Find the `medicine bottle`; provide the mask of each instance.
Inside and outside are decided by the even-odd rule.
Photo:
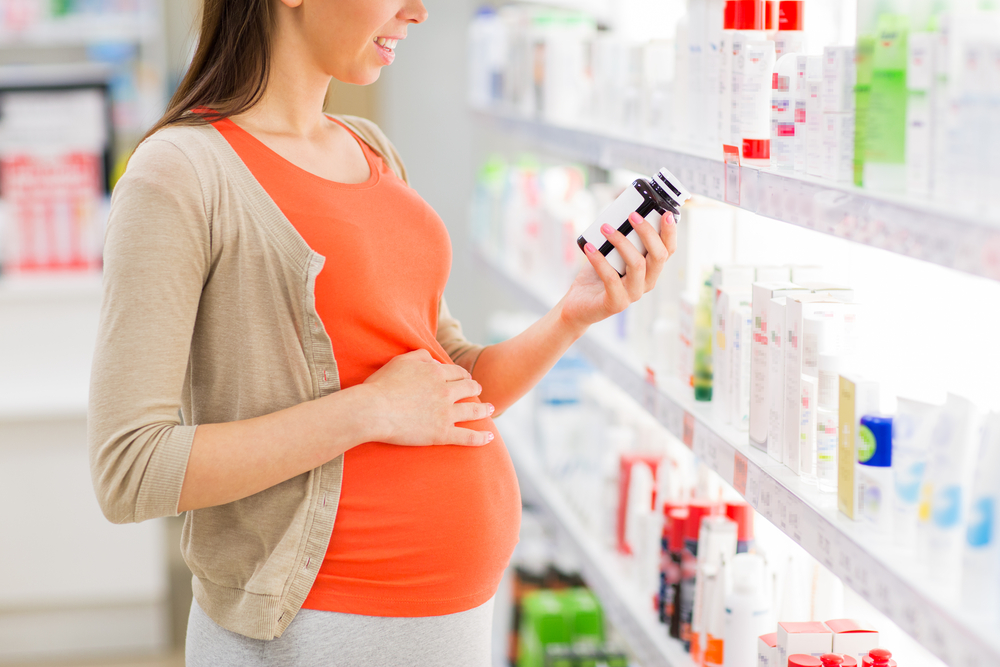
[[[891,659],[891,652],[885,649],[877,648],[871,650],[868,656],[862,656],[862,667],[897,667],[896,661]]]
[[[621,276],[625,275],[626,269],[624,260],[610,241],[605,238],[601,231],[602,226],[606,224],[620,232],[645,256],[647,251],[628,218],[632,212],[638,213],[659,233],[662,216],[669,211],[674,216],[675,222],[679,222],[680,208],[690,194],[664,167],[651,179],[638,178],[618,196],[576,240],[582,251],[588,242],[596,247]]]

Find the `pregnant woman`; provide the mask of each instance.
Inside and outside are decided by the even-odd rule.
[[[195,578],[186,649],[188,666],[488,666],[492,600],[517,539],[521,504],[515,473],[491,418],[527,392],[590,325],[622,310],[652,288],[675,244],[675,224],[666,217],[660,236],[635,214],[632,222],[650,253],[645,258],[614,229],[604,231],[628,263],[624,279],[588,244],[588,262],[560,303],[524,333],[503,343],[483,348],[466,341],[442,298],[452,262],[449,236],[436,212],[409,186],[398,154],[376,126],[360,118],[326,116],[321,110],[331,77],[353,84],[371,84],[394,59],[394,46],[428,15],[420,0],[205,0],[197,52],[167,111],[134,154],[114,193],[106,237],[104,298],[90,394],[89,435],[93,481],[103,511],[111,522],[136,522],[186,512],[181,550]]]

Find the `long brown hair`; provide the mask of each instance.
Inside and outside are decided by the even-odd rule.
[[[272,21],[271,0],[204,0],[199,39],[191,64],[162,117],[147,133],[146,137],[169,125],[195,125],[209,123],[244,112],[254,106],[261,98],[267,85],[271,58],[271,35]],[[188,113],[192,108],[206,111],[194,114]]]

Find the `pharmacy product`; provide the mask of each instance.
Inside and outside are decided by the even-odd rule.
[[[702,521],[705,517],[711,516],[717,509],[715,504],[705,501],[693,501],[688,507],[688,517],[685,523],[684,537],[685,553],[682,559],[682,578],[679,599],[675,606],[678,616],[679,639],[684,642],[686,650],[690,650],[692,639],[692,624],[694,611],[696,584],[698,571],[699,541],[699,534]]]
[[[859,27],[859,32],[855,47],[855,61],[856,79],[854,99],[855,123],[854,174],[854,185],[863,186],[863,175],[866,150],[866,143],[871,93],[872,67],[875,39],[873,35]],[[871,26],[872,32],[875,26]]]
[[[720,58],[719,62],[720,74],[718,95],[719,101],[719,119],[720,139],[723,144],[733,144],[731,128],[732,84],[732,47],[733,33],[736,28],[736,20],[738,0],[727,0],[724,7],[722,35],[720,39]]]
[[[776,57],[780,58],[788,54],[806,52],[807,36],[804,27],[804,0],[778,0],[777,5],[777,31],[774,37]]]
[[[897,400],[897,413],[893,422],[893,468],[894,474],[893,519],[893,531],[896,544],[911,549],[916,548],[918,531],[918,511],[933,432],[937,424],[939,406],[899,396]]]
[[[765,5],[761,0],[737,0],[734,21],[734,28],[729,39],[731,65],[730,130],[729,138],[732,143],[741,146],[743,134],[742,109],[744,101],[743,92],[744,77],[746,70],[746,47],[751,42],[766,40],[764,15]]]
[[[647,250],[628,219],[631,213],[636,212],[652,225],[659,234],[662,216],[670,211],[676,224],[680,222],[680,207],[691,195],[665,168],[651,179],[639,178],[632,182],[615,201],[601,212],[595,221],[576,240],[582,251],[588,242],[599,250],[620,275],[625,275],[625,261],[600,230],[606,225],[620,232],[645,256]]]
[[[926,197],[931,190],[932,130],[931,126],[932,118],[931,90],[933,85],[934,71],[933,55],[936,33],[924,32],[910,32],[908,42],[908,61],[906,73],[907,97],[905,147],[906,181],[907,193]]]
[[[909,26],[908,16],[901,14],[883,14],[878,19],[872,61],[871,86],[865,142],[865,158],[863,176],[865,188],[901,192],[905,190],[906,171],[905,163],[906,109],[907,103],[906,72],[908,56],[907,41]]]
[[[799,293],[807,293],[805,289],[788,282],[758,282],[753,285],[752,298],[753,335],[751,353],[750,411],[749,425],[751,445],[768,452],[767,444],[770,410],[770,400],[768,391],[769,377],[768,373],[769,365],[768,346],[770,331],[767,319],[770,301],[774,298],[793,296]]]
[[[771,109],[772,76],[775,65],[774,43],[767,40],[753,40],[746,43],[742,57],[743,67],[740,114],[742,149],[741,157],[744,163],[766,166],[770,164]]]
[[[802,654],[809,656],[830,653],[832,646],[832,632],[823,622],[779,622],[777,630],[778,659],[780,665],[787,664],[789,655]]]
[[[726,503],[725,508],[725,514],[737,524],[737,553],[746,553],[753,550],[754,546],[754,525],[753,521],[754,511],[748,503],[740,501],[731,501]]]
[[[725,624],[727,608],[726,602],[732,587],[732,577],[729,557],[724,557],[721,561],[715,573],[714,580],[705,590],[706,602],[704,613],[704,635],[702,663],[705,667],[723,667],[725,648]]]
[[[833,619],[825,622],[833,633],[832,644],[832,654],[848,656],[858,662],[873,649],[878,648],[879,638],[879,633],[871,624],[864,620],[848,619]]]
[[[796,458],[798,465],[797,471],[807,484],[817,484],[819,459],[817,426],[818,412],[818,383],[817,378],[801,373],[799,384],[799,405],[794,413],[798,415],[798,438],[799,452]],[[834,446],[832,453],[823,452],[827,455],[832,455],[836,450]],[[831,462],[828,467],[832,471],[833,466]]]
[[[823,84],[822,101],[822,109],[824,113],[844,113],[853,111],[853,95],[855,83],[854,49],[846,46],[825,46],[823,50],[822,73]]]
[[[865,415],[860,418],[858,436],[860,440],[858,451],[858,484],[859,506],[864,521],[874,529],[873,535],[875,540],[890,539],[892,535],[893,498],[892,443],[892,418],[874,415]]]
[[[979,457],[972,494],[963,563],[962,596],[963,606],[972,613],[994,619],[1000,615],[1000,533],[998,522],[1000,483],[1000,413],[992,413],[984,420]]]
[[[619,497],[616,534],[618,552],[627,555],[633,555],[636,550],[637,542],[640,532],[637,528],[638,516],[653,508],[657,473],[663,457],[643,454],[624,453],[620,455],[619,477]]]
[[[679,299],[678,318],[678,343],[677,374],[684,387],[693,387],[695,318],[696,298],[682,293]]]
[[[788,343],[785,339],[785,312],[786,296],[770,299],[767,311],[768,333],[768,417],[767,450],[772,459],[785,463],[784,424],[785,395],[784,368],[785,355],[784,346]]]
[[[767,633],[758,637],[757,650],[757,667],[777,667],[777,633]]]
[[[732,392],[730,385],[732,375],[729,366],[733,341],[730,331],[732,324],[729,320],[730,313],[737,305],[750,305],[750,287],[753,281],[753,267],[736,267],[739,271],[727,270],[731,267],[716,267],[713,279],[715,290],[715,301],[712,318],[714,328],[712,361],[713,371],[713,388],[712,405],[713,417],[720,422],[729,422],[731,418],[730,397]]]
[[[713,337],[714,328],[712,318],[714,300],[714,292],[710,279],[704,282],[695,310],[694,333],[694,371],[693,376],[694,398],[699,401],[711,401],[713,392],[713,367],[712,362],[714,346]]]
[[[660,593],[659,598],[661,622],[667,625],[671,636],[679,639],[679,623],[675,626],[675,620],[679,622],[679,615],[675,615],[675,605],[679,599],[679,591],[682,578],[682,556],[684,549],[684,528],[688,515],[687,507],[679,507],[669,511],[666,516],[667,535],[664,550],[666,554],[662,564]]]
[[[858,436],[858,428],[861,415],[879,413],[879,390],[878,383],[851,374],[840,376],[839,382],[837,478],[838,509],[849,518],[859,520],[861,516],[859,507],[857,466],[859,441]]]
[[[729,322],[732,339],[731,357],[729,362],[730,374],[730,423],[740,431],[747,431],[749,427],[751,376],[752,333],[753,329],[752,309],[749,303],[741,302],[739,306],[730,310]]]
[[[958,585],[968,517],[970,491],[973,483],[978,450],[978,411],[971,401],[953,394],[949,394],[934,430],[930,448],[928,469],[925,478],[925,493],[930,500],[930,517],[926,527],[928,564],[942,585]]]
[[[765,563],[763,558],[756,554],[745,553],[733,557],[731,561],[732,579],[732,592],[726,596],[724,607],[725,667],[753,667],[760,664],[761,642],[767,643],[764,633],[773,627],[770,599],[765,588]]]
[[[823,170],[823,122],[822,99],[823,82],[821,78],[806,78],[806,101],[805,105],[806,115],[804,136],[805,140],[805,165],[807,174],[813,176],[823,176]]]
[[[807,119],[808,109],[816,107],[821,101],[818,96],[811,107],[807,105],[810,96],[808,83],[810,79],[814,81],[821,81],[822,73],[822,58],[818,56],[809,56],[798,54],[796,60],[795,79],[793,83],[794,116],[795,130],[793,165],[796,172],[805,173],[807,169],[807,134],[808,130]]]
[[[818,487],[821,491],[832,492],[838,491],[839,453],[839,416],[838,411],[816,407],[816,470]],[[817,406],[818,404],[818,380],[817,382]]]
[[[772,78],[771,144],[772,161],[774,166],[780,169],[789,170],[794,169],[795,127],[794,117],[795,106],[793,85],[795,81],[796,53],[787,53],[777,60]]]
[[[840,357],[836,354],[827,354],[819,353],[818,358],[818,403],[820,408],[836,411],[838,407],[840,370]]]
[[[864,667],[897,667],[896,661],[891,658],[891,654],[888,650],[878,648],[870,650],[868,655],[863,656],[861,664]]]
[[[698,661],[698,657],[707,647],[707,607],[713,597],[713,586],[718,585],[719,581],[716,577],[719,572],[723,562],[735,556],[737,547],[737,524],[726,516],[714,515],[702,518],[698,539],[698,571],[696,576],[691,631],[691,651],[693,659]]]
[[[822,120],[822,159],[821,176],[828,180],[848,183],[852,181],[853,175],[854,143],[854,132],[855,116],[853,112],[840,113],[824,112]]]
[[[818,349],[821,320],[827,320],[831,328],[841,303],[822,295],[811,293],[787,298],[785,313],[785,369],[784,388],[785,402],[785,430],[784,443],[786,450],[784,459],[787,466],[799,474],[802,465],[812,468],[812,479],[815,480],[815,463],[801,461],[798,452],[794,450],[803,444],[801,440],[803,417],[801,413],[805,409],[801,384],[803,373],[818,378]],[[804,327],[806,319],[810,319],[812,354],[809,364],[804,364],[805,333]],[[815,403],[807,409],[815,410]]]

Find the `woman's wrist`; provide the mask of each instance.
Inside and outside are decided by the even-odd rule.
[[[368,442],[381,442],[386,440],[385,426],[386,400],[384,395],[377,387],[363,383],[352,387],[343,389],[328,396],[327,398],[338,396],[339,400],[343,401],[343,408],[350,417],[349,422],[352,433],[349,440],[356,445]],[[334,418],[327,426],[331,429],[344,428],[344,420]]]
[[[583,336],[589,328],[590,323],[581,322],[576,319],[570,314],[565,311],[565,296],[552,310],[559,329],[569,338],[574,342]]]

